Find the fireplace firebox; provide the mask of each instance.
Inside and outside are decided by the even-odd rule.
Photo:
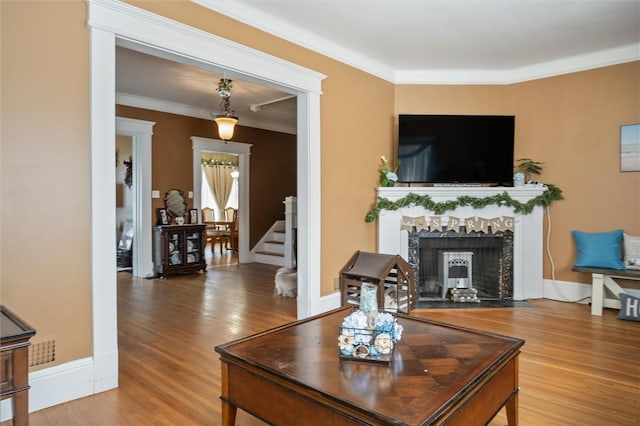
[[[459,232],[433,232],[424,230],[417,232],[410,232],[408,236],[408,263],[415,269],[417,300],[422,301],[455,299],[455,294],[464,294],[463,301],[498,300],[513,300],[513,232],[509,231],[488,234],[475,232],[468,232],[462,227]],[[456,289],[468,289],[465,291],[456,291]]]

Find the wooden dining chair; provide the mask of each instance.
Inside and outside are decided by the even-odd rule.
[[[225,235],[226,229],[220,229],[218,224],[215,220],[214,210],[207,207],[201,208],[202,216],[202,222],[205,226],[205,236],[206,244],[211,244],[211,248],[212,254],[215,250],[216,243],[220,245],[220,252],[222,253],[223,248],[227,238]]]
[[[238,210],[233,208],[228,208],[224,210],[227,217],[227,221],[229,222],[227,230],[225,233],[226,243],[228,248],[234,252],[238,252]]]

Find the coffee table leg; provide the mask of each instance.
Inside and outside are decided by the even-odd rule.
[[[229,402],[229,397],[230,379],[231,381],[229,363],[222,361],[221,364],[221,396],[222,426],[234,426],[237,412],[237,407]]]
[[[234,426],[235,424],[236,415],[237,411],[237,407],[223,400],[222,403],[222,425],[227,426]]]
[[[510,398],[505,405],[507,417],[507,422],[508,426],[518,426],[518,392],[516,392]]]

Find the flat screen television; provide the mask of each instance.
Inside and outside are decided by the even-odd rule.
[[[399,115],[398,140],[398,181],[410,184],[463,184],[503,186],[513,186],[515,116],[496,115]]]

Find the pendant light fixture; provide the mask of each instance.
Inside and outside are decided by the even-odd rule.
[[[226,142],[233,137],[235,126],[238,122],[238,118],[231,108],[230,101],[232,85],[232,79],[221,78],[218,84],[217,90],[222,98],[221,107],[221,114],[212,114],[217,125],[219,137]]]

